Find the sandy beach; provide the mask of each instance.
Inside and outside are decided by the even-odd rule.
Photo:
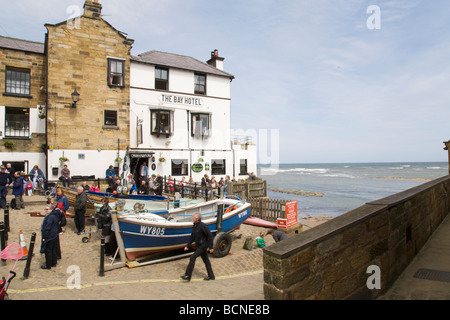
[[[17,276],[12,282],[8,290],[9,295],[12,300],[98,299],[112,299],[115,286],[120,286],[120,299],[174,299],[186,297],[182,294],[174,295],[173,290],[163,290],[181,281],[179,277],[183,274],[188,262],[187,258],[134,268],[126,267],[105,272],[103,277],[99,276],[100,256],[100,240],[101,234],[90,220],[86,221],[86,232],[92,232],[89,243],[83,243],[82,238],[87,235],[76,235],[74,220],[68,217],[64,232],[60,237],[62,258],[58,261],[58,265],[50,270],[43,270],[39,268],[44,262],[44,256],[39,253],[41,240],[40,229],[43,217],[29,215],[30,211],[44,213],[45,198],[39,196],[25,197],[26,208],[19,210],[10,210],[10,228],[8,244],[19,241],[19,230],[22,230],[28,247],[31,239],[32,233],[36,232],[36,243],[28,279],[22,279],[26,261],[19,261],[15,269]],[[249,251],[242,248],[247,237],[255,239],[264,228],[243,224],[240,229],[232,233],[233,242],[230,255],[220,259],[211,257],[211,261],[216,277],[216,281],[211,281],[208,285],[205,281],[197,282],[196,286],[206,285],[212,289],[222,281],[230,282],[232,278],[246,282],[242,277],[255,276],[260,283],[259,295],[254,297],[263,299],[262,292],[263,281],[262,250],[256,249]],[[202,280],[205,275],[205,269],[202,261],[198,258],[191,283]],[[304,231],[331,219],[326,217],[314,217],[304,220]],[[156,292],[147,292],[145,296],[135,290],[135,285],[155,288],[157,282],[163,287]],[[10,269],[14,266],[14,260],[7,260],[6,265],[0,264],[0,277],[7,277]],[[219,299],[222,297],[211,295],[207,290],[203,290],[204,295],[196,295],[193,299]],[[266,240],[267,245],[274,244],[273,238],[269,236]],[[0,220],[3,220],[3,210],[0,210]],[[10,193],[7,199],[11,199]]]

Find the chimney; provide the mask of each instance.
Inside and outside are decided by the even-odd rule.
[[[98,0],[93,0],[95,1],[86,0],[84,6],[84,16],[92,18],[96,18],[99,19],[101,18],[101,14],[102,6],[99,2],[98,4]]]
[[[208,64],[218,69],[223,71],[224,62],[223,64],[223,62],[225,59],[221,57],[219,57],[219,53],[217,49],[215,49],[215,50],[211,52],[211,59],[207,61]]]

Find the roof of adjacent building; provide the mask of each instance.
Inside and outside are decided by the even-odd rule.
[[[144,63],[166,67],[169,67],[198,72],[215,75],[227,77],[232,79],[235,77],[233,75],[223,71],[208,64],[191,57],[182,55],[169,53],[158,51],[151,51],[144,53],[137,56],[131,56],[131,60],[137,62]]]
[[[15,50],[44,54],[45,50],[45,47],[43,43],[36,42],[24,40],[13,38],[8,37],[0,36],[0,48],[5,48]]]
[[[154,50],[136,56],[132,55],[130,60],[137,62],[180,69],[226,77],[234,79],[233,75],[223,71],[208,64],[191,57],[177,54],[163,52]],[[37,42],[13,38],[0,36],[0,48],[4,48],[41,54],[45,54],[45,47],[44,43]]]

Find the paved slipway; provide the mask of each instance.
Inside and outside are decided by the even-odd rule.
[[[28,246],[33,231],[37,233],[36,243],[29,278],[22,279],[26,261],[19,261],[15,269],[17,276],[12,282],[8,291],[11,300],[187,300],[263,300],[263,254],[262,249],[244,250],[243,245],[247,236],[255,239],[264,228],[242,225],[240,229],[233,232],[232,254],[220,259],[211,257],[211,261],[216,277],[216,281],[203,281],[206,271],[202,260],[198,258],[191,282],[187,283],[180,279],[188,263],[188,258],[134,268],[126,267],[105,272],[103,277],[99,276],[100,236],[93,224],[88,222],[86,230],[93,232],[89,243],[82,243],[82,237],[74,233],[75,228],[73,220],[69,218],[64,233],[61,237],[62,257],[57,266],[49,270],[41,270],[40,266],[44,261],[44,257],[39,253],[41,217],[32,217],[29,212],[42,212],[45,205],[41,197],[24,198],[28,202],[25,210],[10,210],[10,228],[8,244],[19,241],[19,230],[22,230]],[[443,222],[411,263],[387,292],[379,300],[450,300],[450,215]],[[0,277],[7,277],[15,261],[7,260],[6,265],[0,264]],[[304,222],[304,228],[313,227],[327,220],[326,218],[311,218]],[[273,243],[272,237],[265,237],[268,245]]]
[[[39,253],[40,245],[40,226],[44,217],[30,216],[29,212],[43,212],[45,204],[44,199],[35,197],[25,197],[27,204],[24,210],[11,210],[10,217],[11,228],[8,243],[18,242],[19,230],[22,229],[28,246],[32,233],[37,232],[36,244],[29,277],[21,280],[26,261],[19,261],[15,269],[18,275],[11,283],[8,292],[11,300],[183,300],[263,300],[263,253],[262,249],[244,250],[243,245],[247,236],[255,239],[264,228],[242,225],[240,229],[233,232],[233,241],[231,254],[223,258],[210,258],[216,277],[216,281],[203,281],[206,271],[201,258],[197,259],[191,282],[187,283],[180,279],[188,263],[188,258],[134,268],[126,267],[105,272],[103,277],[99,276],[100,254],[100,235],[93,223],[87,222],[86,231],[92,231],[91,241],[82,244],[82,236],[76,234],[73,219],[68,218],[64,234],[60,236],[62,254],[62,258],[56,267],[49,270],[41,270],[40,266],[44,263],[44,256]],[[8,260],[6,266],[0,266],[0,276],[7,276],[15,261]],[[272,237],[265,237],[268,245],[273,243]],[[309,225],[324,221],[309,221]]]

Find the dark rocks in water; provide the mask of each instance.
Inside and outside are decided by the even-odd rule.
[[[317,192],[300,190],[293,189],[273,188],[268,188],[268,190],[275,192],[291,194],[309,197],[315,196],[313,197],[321,197],[325,196],[325,194],[321,192]]]

